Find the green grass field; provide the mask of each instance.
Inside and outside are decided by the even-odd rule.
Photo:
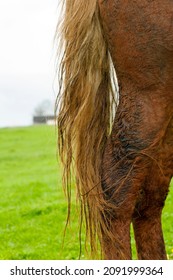
[[[72,211],[71,224],[67,231],[64,248],[62,247],[64,230],[67,210],[67,204],[62,189],[60,167],[57,162],[56,155],[56,135],[54,127],[44,126],[35,126],[33,127],[4,129],[0,129],[0,259],[3,260],[29,260],[78,259],[79,254],[78,227],[78,214],[75,205],[73,204]],[[163,227],[167,251],[170,259],[173,259],[173,211],[171,211],[173,203],[173,191],[171,191],[166,202],[163,214]],[[83,253],[81,259],[87,259],[87,256]],[[132,244],[134,248],[134,241],[132,238]]]

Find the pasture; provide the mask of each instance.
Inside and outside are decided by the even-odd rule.
[[[56,156],[56,135],[54,127],[44,126],[30,126],[32,127],[18,128],[0,129],[0,260],[41,260],[70,259],[68,260],[78,259],[79,253],[78,228],[78,214],[75,205],[75,198],[73,199],[71,223],[67,230],[65,238],[65,245],[63,246],[63,237],[67,211],[67,202],[62,191],[60,166],[57,161]],[[163,212],[163,228],[167,251],[169,259],[173,259],[173,183]],[[88,259],[83,250],[81,259]],[[132,238],[132,247],[135,241]],[[82,243],[84,248],[84,241]]]

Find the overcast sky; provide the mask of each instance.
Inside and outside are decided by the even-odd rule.
[[[35,107],[41,102],[46,99],[50,99],[54,102],[56,86],[53,87],[55,68],[55,58],[53,46],[53,38],[57,22],[59,15],[60,7],[58,6],[59,0],[0,0],[0,127],[19,125],[27,125],[32,123],[32,117]]]

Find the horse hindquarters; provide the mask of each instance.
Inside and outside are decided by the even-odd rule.
[[[111,257],[117,259],[116,248],[121,248],[124,253],[124,258],[130,258],[129,229],[129,222],[133,219],[139,259],[162,259],[166,258],[161,226],[161,214],[172,174],[173,164],[173,143],[171,135],[171,119],[173,115],[173,79],[173,48],[172,44],[173,38],[170,29],[172,20],[173,4],[170,0],[160,1],[109,0],[100,2],[100,10],[103,26],[108,43],[110,52],[117,74],[120,91],[120,101],[112,134],[107,144],[103,160],[102,185],[105,192],[106,199],[112,203],[112,207],[110,231],[115,234],[115,243],[109,238],[108,247],[114,246],[114,251]],[[124,231],[128,232],[124,241]],[[126,229],[121,231],[120,227]]]

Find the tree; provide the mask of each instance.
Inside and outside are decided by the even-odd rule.
[[[54,115],[53,105],[51,101],[49,100],[44,100],[39,104],[38,104],[34,111],[34,116],[41,116],[50,115]]]

